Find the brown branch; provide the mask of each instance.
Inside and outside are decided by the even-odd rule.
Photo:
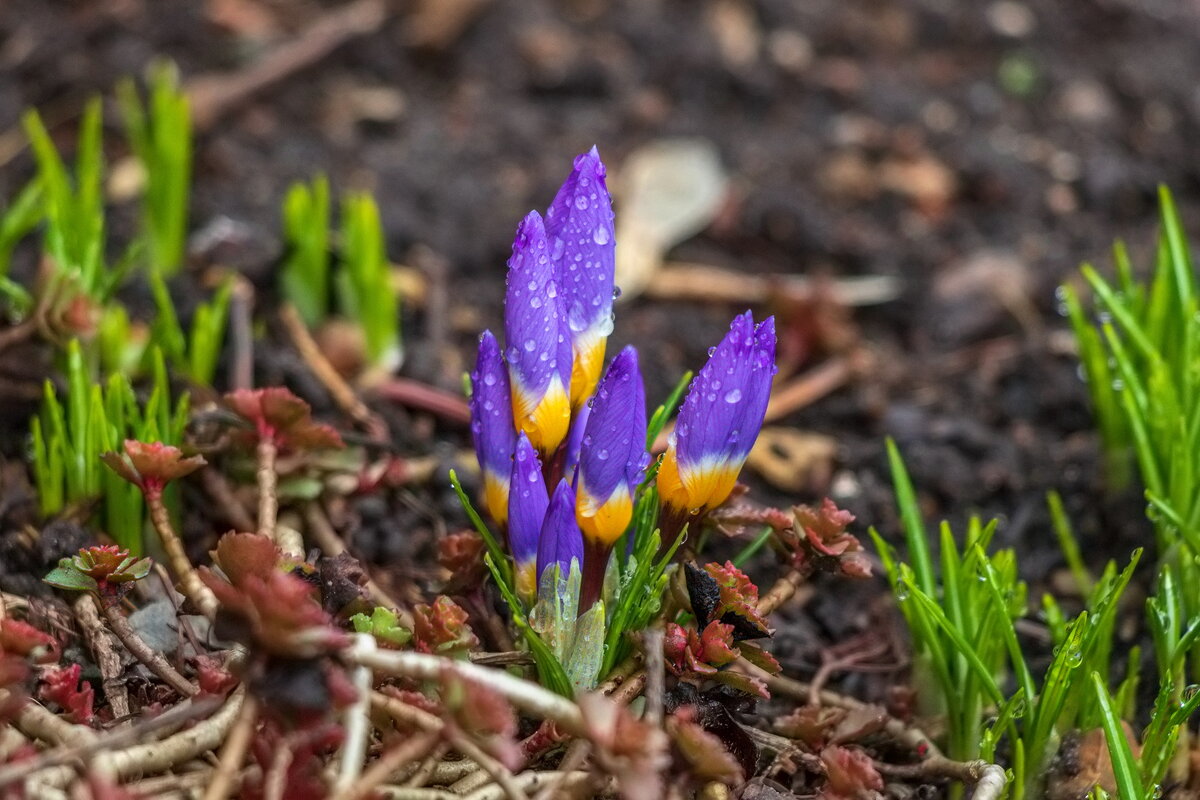
[[[528,800],[527,796],[520,786],[515,782],[513,774],[500,762],[483,751],[474,741],[456,732],[450,734],[449,740],[453,747],[479,765],[504,792],[508,800]]]
[[[294,306],[286,302],[280,311],[280,316],[296,349],[311,371],[324,386],[340,409],[363,427],[374,441],[387,442],[389,434],[386,423],[366,406],[324,354],[314,339]]]
[[[258,443],[256,450],[256,477],[258,490],[257,527],[258,533],[269,538],[278,544],[276,528],[278,509],[277,487],[278,475],[276,468],[278,449],[274,441],[264,436]]]
[[[1002,795],[1007,783],[1007,774],[1000,766],[981,760],[962,762],[954,761],[939,753],[915,764],[896,765],[875,761],[875,767],[881,774],[913,781],[924,782],[934,779],[946,779],[953,780],[976,786],[971,800],[996,800]]]
[[[37,737],[58,747],[44,751],[32,760],[0,766],[0,789],[40,770],[87,760],[97,752],[127,746],[143,740],[156,731],[169,728],[185,721],[208,713],[220,705],[219,698],[207,698],[198,701],[188,700],[178,704],[158,716],[145,718],[126,728],[116,729],[99,736],[87,727],[69,724],[35,703],[27,703],[25,709],[41,709],[33,713],[43,721],[77,729],[57,738]],[[21,726],[21,714],[16,722]]]
[[[82,634],[95,658],[102,677],[104,690],[115,719],[127,720],[131,713],[127,690],[122,677],[124,668],[112,634],[103,624],[100,618],[97,600],[90,594],[84,593],[75,598],[73,607]]]
[[[115,605],[105,605],[104,613],[111,629],[127,650],[146,666],[149,670],[162,679],[177,692],[186,697],[191,697],[198,693],[199,689],[176,670],[163,655],[151,649],[132,627],[128,620]]]
[[[168,510],[163,502],[161,490],[147,489],[144,494],[151,521],[167,554],[169,563],[177,578],[184,593],[201,613],[210,619],[215,616],[218,605],[216,598],[208,587],[204,584],[188,559],[181,540],[174,530]]]
[[[388,17],[386,4],[381,0],[359,0],[328,12],[296,36],[271,50],[248,68],[239,72],[204,75],[189,81],[186,87],[192,106],[192,116],[197,130],[204,130],[256,94],[319,62],[337,48],[358,37],[377,30]]]
[[[394,773],[407,764],[425,756],[437,747],[438,735],[432,733],[408,739],[399,746],[388,749],[351,785],[334,795],[332,800],[358,800],[370,796],[374,789],[382,784]]]
[[[226,740],[221,747],[217,766],[210,778],[202,800],[225,800],[233,787],[234,779],[242,765],[259,717],[258,702],[250,695],[244,702]]]

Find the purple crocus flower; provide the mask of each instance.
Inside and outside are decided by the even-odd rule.
[[[576,157],[573,170],[562,186],[546,212],[545,227],[548,236],[555,241],[556,276],[561,292],[572,344],[573,364],[570,389],[572,406],[579,409],[591,394],[600,376],[608,336],[612,330],[612,311],[614,288],[615,246],[611,198],[606,185],[606,170],[594,145],[591,150]]]
[[[509,551],[516,563],[518,592],[523,598],[530,599],[536,595],[536,562],[538,551],[538,544],[549,501],[541,465],[536,452],[527,436],[522,432],[517,436],[512,464],[508,509],[508,539]]]
[[[729,332],[710,353],[710,358],[693,380],[681,408],[658,474],[657,485],[661,501],[678,515],[690,515],[720,505],[729,495],[762,425],[776,368],[774,318],[770,317],[756,326],[748,310],[734,319]]]
[[[585,540],[584,572],[580,609],[587,610],[598,597],[610,551],[615,541],[624,533],[632,518],[634,494],[643,476],[648,459],[645,445],[646,427],[645,395],[635,348],[627,347],[617,355],[598,384],[584,435],[577,476],[576,517]]]
[[[508,499],[513,452],[516,438],[513,423],[508,374],[498,343],[490,331],[485,330],[480,337],[475,371],[471,374],[472,388],[470,403],[472,437],[484,484],[484,504],[493,519],[501,526],[506,525],[508,512]]]
[[[558,285],[555,280],[551,244],[539,215],[535,210],[527,215],[518,228],[509,261],[505,302],[506,357],[511,381],[513,415],[516,428],[525,432],[536,449],[544,456],[550,456],[566,436],[570,420],[571,343]]]
[[[583,557],[583,543],[582,534],[575,517],[575,494],[568,482],[562,478],[551,497],[540,535],[537,557],[537,575],[539,586],[544,572],[555,563],[559,564],[563,580],[569,575],[572,561],[582,564]]]
[[[574,412],[565,448],[562,475],[573,484],[582,449],[587,422],[590,417],[591,408],[590,404],[585,403]]]

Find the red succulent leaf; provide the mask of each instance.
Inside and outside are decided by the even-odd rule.
[[[845,717],[847,713],[845,709],[829,706],[808,705],[799,708],[774,722],[776,733],[799,740],[810,748],[815,750],[823,747],[833,739],[833,731]]]
[[[237,678],[228,671],[220,660],[212,656],[206,655],[199,655],[194,660],[198,686],[203,694],[222,696],[232,689],[238,682]]]
[[[859,749],[836,746],[830,746],[821,751],[820,758],[826,770],[827,782],[819,795],[820,800],[854,800],[869,791],[879,791],[883,789],[883,780],[869,756]]]
[[[9,654],[26,658],[32,657],[35,662],[44,664],[57,662],[61,653],[58,642],[50,635],[24,622],[9,618],[0,619],[0,654]]]
[[[225,402],[232,411],[254,426],[256,437],[261,440],[271,440],[279,447],[295,450],[341,448],[344,444],[339,434],[330,426],[317,423],[311,418],[311,406],[284,387],[269,387],[261,389],[241,389],[225,395]]]
[[[150,558],[136,559],[126,550],[113,545],[82,548],[71,561],[75,568],[100,583],[128,583],[145,578],[154,564]]]
[[[470,588],[478,585],[483,578],[484,565],[482,557],[485,545],[482,538],[475,531],[462,531],[444,536],[438,543],[438,563],[451,574],[446,587],[452,591]]]
[[[186,476],[207,463],[201,455],[186,457],[179,448],[159,442],[146,443],[134,440],[124,440],[123,451],[104,453],[101,457],[105,464],[121,477],[145,490],[162,489],[168,482]]]
[[[733,640],[733,626],[714,620],[700,633],[691,649],[699,662],[719,668],[727,665],[735,661],[738,655],[738,649]],[[695,636],[694,630],[688,637]]]
[[[73,664],[69,666],[53,668],[43,673],[39,695],[42,700],[55,703],[64,710],[71,721],[80,724],[90,724],[93,717],[94,690],[90,684],[85,681],[81,683],[81,665]]]
[[[852,550],[861,550],[861,545],[855,537],[847,533],[846,528],[856,519],[850,512],[839,509],[831,499],[825,498],[818,510],[805,505],[795,506],[794,513],[797,528],[802,530],[810,543],[815,549],[826,555],[836,556]]]
[[[687,661],[690,651],[688,631],[678,624],[672,623],[667,623],[664,630],[664,651],[666,667],[678,676],[688,670]]]
[[[764,682],[759,678],[742,673],[729,670],[722,670],[712,675],[711,679],[744,693],[764,699],[770,699],[770,694]]]
[[[850,578],[865,578],[871,575],[871,565],[865,556],[861,542],[846,529],[856,518],[849,512],[838,508],[832,500],[825,498],[818,509],[803,505],[793,508],[794,524],[791,529],[780,532],[776,543],[795,568],[810,573],[816,569],[834,572]]]
[[[768,652],[758,645],[747,642],[740,642],[739,647],[740,655],[749,662],[771,674],[781,673],[782,667],[772,654]]]
[[[331,617],[320,607],[315,586],[295,575],[276,570],[267,573],[266,577],[250,572],[237,572],[239,582],[235,586],[205,567],[198,570],[200,577],[213,592],[222,607],[218,619],[218,625],[230,638],[256,645],[267,653],[283,657],[310,658],[345,644],[349,639],[348,634],[331,626]]]
[[[468,613],[447,596],[438,597],[432,605],[418,604],[414,609],[414,647],[420,652],[464,658],[469,651],[478,647],[479,642],[468,624]]]
[[[742,768],[738,761],[729,751],[719,737],[706,731],[696,720],[697,715],[695,706],[683,706],[665,720],[665,727],[677,752],[688,765],[688,774],[703,781],[717,781],[732,786],[740,784],[744,779]]]
[[[747,575],[735,566],[730,560],[723,565],[713,562],[706,565],[705,570],[718,584],[720,595],[718,604],[712,615],[712,619],[722,619],[727,613],[745,620],[754,628],[766,635],[769,631],[765,619],[757,610],[759,598],[758,588]]]
[[[595,745],[594,756],[603,768],[618,780],[622,797],[626,800],[658,800],[663,797],[662,774],[669,764],[669,739],[661,728],[634,717],[626,707],[618,704],[603,694],[593,693],[578,698],[589,740]]]
[[[262,580],[268,579],[271,574],[278,572],[282,554],[280,550],[268,537],[255,533],[230,532],[223,535],[216,545],[215,559],[233,586],[241,586],[247,577],[255,576]]]
[[[493,689],[481,683],[463,677],[452,669],[443,669],[440,678],[440,694],[444,710],[449,714],[450,722],[469,737],[480,742],[486,750],[511,770],[519,769],[522,761],[521,750],[514,738],[517,732],[517,719],[511,703]]]

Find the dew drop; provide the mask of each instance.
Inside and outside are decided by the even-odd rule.
[[[711,346],[713,347],[708,348],[707,352],[709,357],[711,357],[715,354],[716,350],[716,346]]]
[[[524,349],[528,352],[533,352],[537,345],[534,339],[530,338],[525,341],[524,345]]]
[[[595,229],[593,233],[593,239],[596,244],[602,246],[607,244],[610,240],[610,235],[606,227],[600,226]]]
[[[578,195],[575,200],[575,206],[580,210],[586,210],[588,207],[588,198],[582,195]]]
[[[742,396],[742,392],[739,389],[735,388],[727,392],[724,397],[725,402],[731,404],[735,404],[741,400]]]

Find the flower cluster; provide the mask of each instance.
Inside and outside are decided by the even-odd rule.
[[[575,158],[574,168],[544,216],[533,210],[519,224],[508,265],[503,346],[489,330],[481,334],[471,396],[472,433],[483,480],[483,503],[494,521],[505,530],[509,551],[515,562],[518,596],[531,603],[548,569],[557,564],[564,575],[578,562],[582,577],[578,607],[584,613],[599,599],[610,554],[632,522],[637,493],[649,464],[645,394],[636,350],[627,346],[604,368],[607,339],[613,327],[614,265],[613,213],[603,165],[595,148]],[[658,476],[665,531],[677,531],[690,517],[720,505],[729,495],[762,424],[774,370],[775,335],[772,318],[756,325],[749,311],[738,317],[693,381],[682,407]]]

